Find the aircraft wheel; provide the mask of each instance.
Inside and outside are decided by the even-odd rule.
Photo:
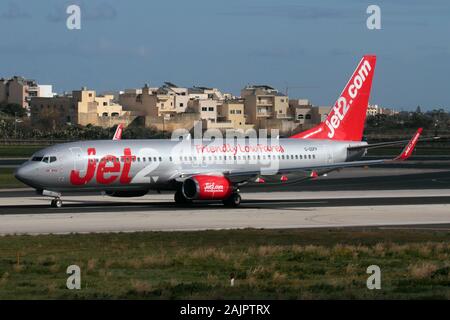
[[[192,203],[192,200],[187,199],[183,194],[181,191],[182,190],[177,190],[174,196],[174,201],[175,199],[176,204],[188,204]]]
[[[241,203],[241,196],[237,193],[233,193],[231,196],[223,201],[224,205],[230,207],[238,207]]]
[[[61,208],[62,206],[62,200],[60,199],[55,199],[51,200],[51,207],[57,208]]]

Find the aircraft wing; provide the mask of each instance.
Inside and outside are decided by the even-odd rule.
[[[353,150],[368,149],[384,147],[389,146],[402,145],[406,144],[411,141],[409,140],[397,140],[399,141],[384,142],[357,146],[353,146],[346,148],[349,150]],[[421,137],[420,142],[430,141],[434,141],[440,139],[440,137],[431,137],[429,138],[422,138]],[[419,128],[420,132],[422,131],[422,128]]]
[[[352,167],[362,167],[380,164],[398,163],[407,159],[410,157],[419,139],[422,129],[420,127],[407,145],[399,155],[393,159],[368,160],[344,162],[304,167],[298,167],[274,170],[270,171],[270,175],[293,173],[294,172],[303,172],[310,173],[307,178],[317,177],[318,175],[340,169]],[[191,176],[198,174],[204,174],[225,176],[229,178],[233,181],[240,181],[249,180],[255,177],[264,176],[264,170],[242,171],[237,171],[229,170],[231,171],[217,172],[185,172],[178,176],[176,180],[181,181]],[[269,173],[265,174],[269,176]]]

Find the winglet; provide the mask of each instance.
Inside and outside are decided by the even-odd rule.
[[[121,140],[121,138],[123,130],[123,124],[119,124],[116,129],[115,133],[112,140]]]
[[[394,160],[398,160],[403,161],[409,158],[411,155],[413,151],[422,132],[423,128],[419,128],[415,134],[404,149],[403,150],[401,154],[394,159]]]

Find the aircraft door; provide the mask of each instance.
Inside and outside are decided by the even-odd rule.
[[[77,171],[81,174],[86,170],[86,162],[83,158],[82,151],[80,147],[72,147],[74,148],[70,148],[73,160],[73,169]]]
[[[327,164],[333,164],[333,152],[332,148],[326,148],[327,152],[326,151],[327,159]]]

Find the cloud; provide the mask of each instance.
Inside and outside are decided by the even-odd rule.
[[[8,2],[8,4],[6,10],[0,14],[0,18],[2,19],[9,20],[26,19],[32,16],[22,7],[18,4],[13,2]]]
[[[78,1],[78,2],[71,3],[79,6],[81,10],[81,17],[82,21],[100,21],[113,20],[117,18],[118,14],[116,8],[110,4],[106,2],[96,4],[88,3],[84,1]],[[51,22],[58,22],[65,21],[68,16],[66,12],[67,6],[66,6],[60,4],[52,8],[54,9],[46,16],[47,20]]]

